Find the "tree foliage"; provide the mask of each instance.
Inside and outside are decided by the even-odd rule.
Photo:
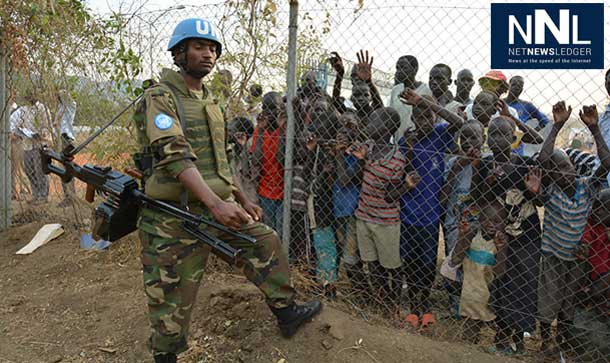
[[[92,13],[82,0],[18,1],[3,1],[0,6],[0,37],[2,46],[9,57],[9,85],[13,97],[11,101],[24,104],[23,96],[30,94],[50,108],[52,125],[45,126],[54,131],[51,140],[54,145],[59,146],[58,126],[54,121],[58,107],[58,94],[68,92],[77,103],[76,125],[94,128],[112,117],[135,91],[132,80],[141,72],[139,57],[121,40],[122,25],[120,16],[102,17]],[[125,116],[120,123],[127,126],[129,117]],[[101,150],[114,151],[106,145]],[[108,140],[119,142],[116,137]],[[99,150],[93,150],[97,155]]]

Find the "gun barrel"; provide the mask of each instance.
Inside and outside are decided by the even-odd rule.
[[[144,205],[145,204],[149,206],[160,210],[176,217],[195,224],[205,224],[220,231],[228,234],[232,236],[249,242],[253,244],[257,243],[254,238],[232,230],[225,226],[215,222],[206,219],[162,201],[156,200],[149,197],[139,190],[135,190],[134,192],[139,200],[140,199]]]
[[[210,246],[213,253],[227,263],[234,265],[238,263],[243,251],[234,248],[219,239],[204,232],[195,224],[186,221],[183,226],[185,231],[200,241]]]

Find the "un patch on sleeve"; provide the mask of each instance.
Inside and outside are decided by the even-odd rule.
[[[161,114],[156,115],[154,119],[155,126],[159,129],[162,130],[166,130],[170,128],[173,124],[173,119],[168,115],[163,113],[159,113]]]

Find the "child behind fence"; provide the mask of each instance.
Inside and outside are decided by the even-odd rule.
[[[474,344],[478,343],[480,333],[483,323],[492,321],[497,317],[489,306],[490,298],[490,285],[495,278],[504,272],[507,246],[507,237],[505,233],[505,223],[507,216],[507,212],[502,202],[494,201],[481,206],[481,213],[478,227],[473,226],[465,217],[460,221],[457,244],[450,260],[451,265],[455,266],[462,265],[463,279],[459,307],[460,315],[466,318],[463,334],[464,339]]]
[[[346,111],[339,119],[339,131],[337,136],[335,157],[336,179],[333,185],[333,199],[334,229],[337,242],[337,248],[338,256],[342,261],[346,272],[352,286],[351,296],[362,302],[368,286],[362,263],[359,256],[357,241],[355,211],[357,207],[362,181],[362,162],[352,155],[346,153],[347,147],[359,138],[358,118],[354,112]]]
[[[582,283],[583,267],[577,260],[585,227],[596,195],[610,169],[610,153],[598,126],[598,114],[595,106],[585,106],[580,113],[580,118],[594,136],[601,165],[592,177],[578,177],[573,163],[565,152],[554,148],[556,137],[571,115],[572,107],[566,108],[564,101],[553,105],[553,127],[539,155],[539,160],[548,172],[544,185],[545,210],[542,243],[542,254],[538,298],[538,307],[541,325],[542,344],[541,349],[545,355],[557,356],[557,343],[562,350],[574,350],[577,342],[571,332],[574,315],[574,298]],[[557,318],[557,339],[553,341],[551,333],[551,323]]]
[[[403,101],[413,106],[412,120],[416,128],[399,140],[400,149],[411,162],[412,167],[422,181],[410,192],[399,195],[401,202],[401,235],[400,246],[401,258],[404,263],[404,274],[406,278],[409,310],[406,320],[413,328],[418,328],[420,321],[423,328],[435,323],[435,317],[431,309],[430,296],[435,277],[441,209],[439,198],[443,183],[446,154],[454,148],[454,135],[462,126],[463,118],[441,107],[432,96],[420,96],[410,89],[402,94]],[[439,118],[447,120],[439,122]]]
[[[448,162],[445,171],[445,183],[441,192],[440,202],[446,211],[444,222],[445,230],[445,235],[446,253],[449,253],[455,246],[457,242],[459,218],[473,203],[471,195],[471,186],[473,167],[480,162],[481,152],[481,148],[484,142],[484,132],[483,125],[474,119],[464,124],[460,130],[459,135],[461,154],[451,157]]]
[[[533,160],[511,153],[511,145],[515,139],[515,125],[513,120],[503,115],[492,119],[489,126],[487,142],[492,153],[491,157],[484,157],[474,172],[472,184],[472,195],[479,205],[499,200],[504,204],[508,212],[506,227],[508,242],[506,272],[494,280],[492,290],[492,303],[496,316],[497,331],[494,343],[488,350],[508,355],[515,354],[511,344],[515,344],[518,353],[524,352],[523,332],[534,332],[535,325],[537,281],[541,232],[535,196],[529,189],[540,172],[532,168],[536,165]]]
[[[471,185],[473,169],[480,161],[481,149],[484,142],[484,127],[479,121],[471,120],[462,126],[459,133],[459,142],[461,149],[461,155],[457,155],[450,158],[445,169],[445,183],[441,191],[440,204],[445,209],[444,228],[445,253],[449,255],[456,245],[458,238],[458,224],[465,211],[469,211],[468,217],[470,222],[475,222],[478,218],[478,213],[474,207],[471,195]],[[446,280],[445,285],[450,295],[452,315],[456,316],[458,311],[458,301],[460,289],[459,282]]]
[[[284,181],[283,176],[284,170],[277,158],[281,136],[284,132],[286,119],[285,103],[281,95],[276,92],[269,92],[264,95],[262,103],[262,111],[259,117],[257,127],[254,132],[251,149],[250,162],[252,169],[253,180],[258,181],[257,192],[260,205],[264,212],[263,219],[265,223],[277,232],[281,237],[283,212],[283,187]]]
[[[591,214],[582,239],[582,243],[588,246],[588,261],[591,268],[590,277],[591,284],[589,290],[589,294],[588,298],[597,306],[601,308],[601,313],[606,315],[610,313],[610,189],[603,189],[594,202]]]
[[[295,128],[293,152],[291,206],[290,227],[290,262],[299,264],[309,270],[314,268],[315,252],[313,248],[307,204],[310,192],[312,168],[313,164],[313,149],[315,149],[313,134],[303,123],[303,117],[295,115]],[[277,159],[280,165],[285,165],[285,159],[287,140],[284,132],[280,140],[278,148]],[[325,97],[320,97],[315,99],[312,109],[325,110],[331,106]]]
[[[252,178],[250,167],[249,152],[252,146],[252,136],[254,132],[254,125],[250,119],[243,117],[236,117],[229,122],[227,126],[227,132],[233,151],[233,157],[231,160],[231,165],[236,185],[253,203],[258,203],[257,188],[256,182]]]
[[[334,231],[333,196],[332,188],[335,178],[335,140],[337,128],[337,119],[335,109],[331,107],[314,108],[310,125],[313,132],[314,139],[307,145],[313,154],[313,162],[311,176],[311,191],[314,203],[307,206],[310,210],[310,221],[313,232],[313,243],[317,259],[316,263],[317,271],[316,275],[319,282],[323,286],[325,295],[332,299],[336,297],[336,290],[335,285],[337,278],[337,257],[336,240]]]
[[[412,175],[405,175],[405,169],[407,162],[405,157],[396,146],[390,143],[392,136],[400,126],[400,116],[393,108],[379,108],[371,113],[366,129],[366,133],[372,141],[367,145],[357,143],[348,148],[348,153],[365,162],[363,181],[358,207],[355,214],[357,218],[356,227],[357,231],[358,247],[362,261],[367,263],[373,288],[372,298],[380,297],[383,303],[389,304],[394,311],[400,293],[401,285],[398,280],[398,269],[401,265],[399,249],[400,231],[399,208],[399,199],[387,199],[387,189],[389,185],[396,185],[403,193],[415,184]]]
[[[542,143],[543,139],[533,128],[524,123],[519,120],[517,111],[506,104],[504,100],[499,99],[495,93],[487,91],[481,91],[475,98],[471,107],[467,107],[467,116],[475,119],[479,121],[484,125],[486,135],[491,120],[497,117],[502,116],[512,120],[515,124],[514,133],[514,138],[511,145],[513,152],[517,152],[523,148],[523,142],[527,143],[538,144]],[[489,152],[488,145],[484,145],[483,152]]]

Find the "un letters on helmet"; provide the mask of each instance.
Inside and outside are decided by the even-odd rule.
[[[198,33],[205,36],[205,35],[209,35],[214,37],[216,36],[214,32],[213,28],[210,23],[204,20],[197,20],[196,23],[196,29],[197,33]]]
[[[216,52],[218,58],[222,52],[222,45],[218,39],[215,32],[213,23],[212,23],[205,19],[197,18],[190,18],[182,21],[177,25],[169,41],[167,50],[171,51],[176,46],[186,39],[193,38],[205,39],[214,42],[217,46]]]

